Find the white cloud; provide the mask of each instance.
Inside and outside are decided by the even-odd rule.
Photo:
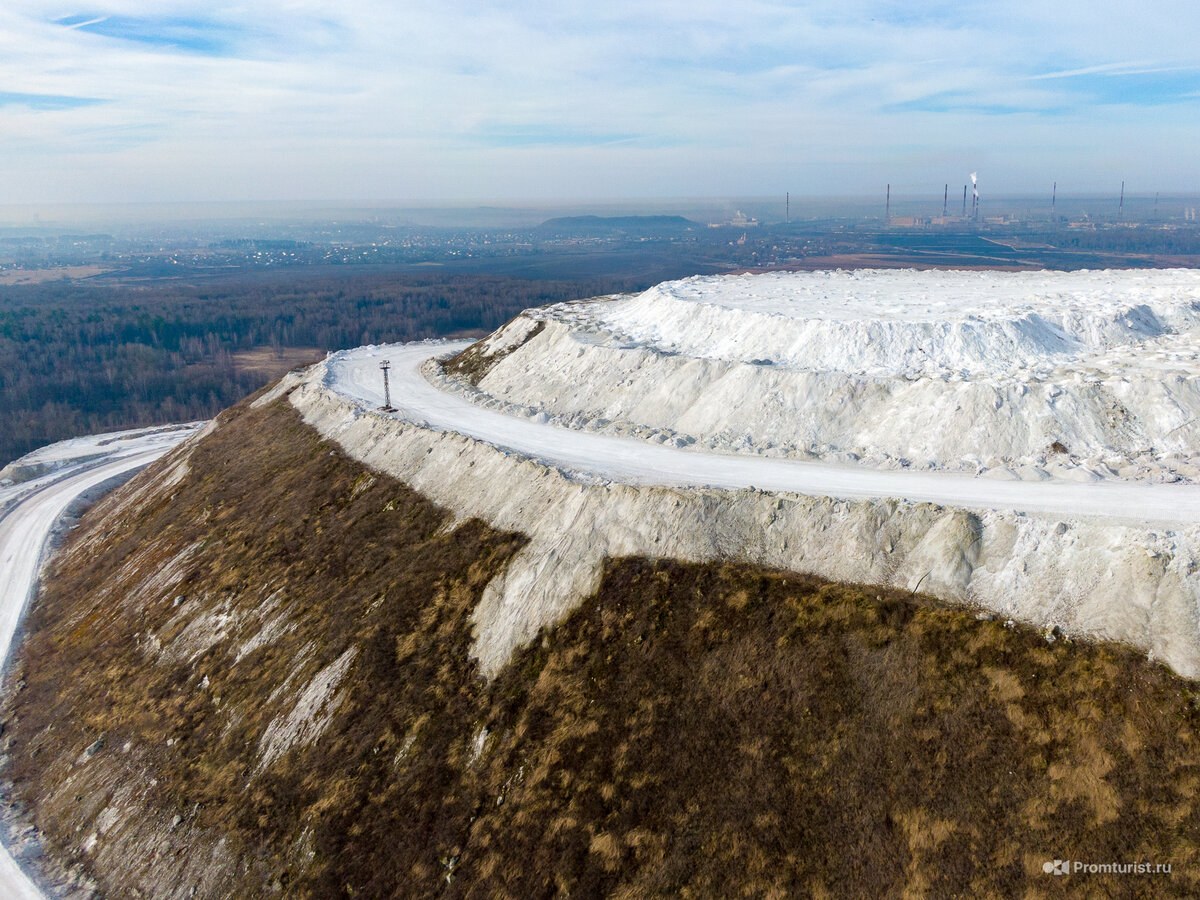
[[[733,6],[713,0],[641,2],[447,2],[437,5],[366,0],[338,7],[315,0],[264,0],[251,6],[174,0],[114,0],[78,9],[36,0],[14,0],[0,10],[0,81],[9,92],[101,99],[97,105],[42,111],[0,105],[0,121],[14,200],[405,198],[409,196],[480,199],[626,193],[631,195],[863,190],[882,177],[952,179],[979,164],[1020,189],[1020,181],[1066,165],[1086,167],[1079,178],[1098,182],[1131,162],[1174,187],[1196,187],[1185,147],[1170,143],[1188,134],[1195,90],[1164,100],[1153,115],[1090,100],[1079,91],[1079,75],[1185,73],[1200,62],[1192,36],[1200,31],[1200,11],[1172,2],[1132,18],[1121,3],[912,4],[858,0],[839,6],[754,0]],[[220,52],[200,52],[168,43],[179,30],[217,40]],[[161,29],[160,40],[123,40],[93,32],[101,28]]]

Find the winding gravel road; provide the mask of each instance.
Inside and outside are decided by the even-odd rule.
[[[16,630],[35,586],[42,561],[54,527],[78,497],[150,464],[197,430],[198,424],[169,430],[155,429],[67,442],[37,451],[34,455],[58,467],[53,472],[25,482],[0,487],[0,660],[7,661]],[[0,847],[0,900],[44,900],[44,896],[4,847]]]
[[[999,509],[1063,517],[1097,517],[1117,522],[1175,526],[1200,524],[1200,485],[1117,482],[1080,483],[1058,480],[1035,482],[1007,481],[928,471],[887,471],[847,465],[717,453],[664,446],[641,440],[574,430],[488,410],[430,384],[419,371],[427,359],[454,353],[470,344],[462,341],[365,347],[338,353],[328,359],[328,386],[367,407],[377,407],[384,401],[379,361],[391,360],[391,399],[397,410],[393,415],[442,430],[458,432],[563,469],[585,472],[623,483],[758,489],[839,498],[901,498],[975,510]]]

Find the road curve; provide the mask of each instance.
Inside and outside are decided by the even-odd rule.
[[[7,661],[15,633],[34,588],[47,545],[55,525],[77,498],[99,486],[146,466],[194,432],[194,427],[172,431],[155,430],[142,436],[123,437],[97,452],[93,445],[84,461],[59,460],[62,468],[28,482],[0,488],[0,660]],[[44,895],[21,869],[6,848],[0,846],[0,900],[45,900]]]
[[[887,471],[847,465],[718,453],[669,447],[635,439],[575,430],[508,415],[476,406],[457,394],[437,389],[419,371],[426,359],[459,351],[469,342],[443,342],[365,347],[333,354],[327,361],[327,386],[367,407],[379,407],[384,397],[379,361],[390,360],[391,399],[397,410],[393,415],[440,430],[457,432],[567,470],[585,472],[623,483],[739,489],[753,486],[768,491],[840,498],[900,498],[976,510],[1006,510],[1061,517],[1098,517],[1116,522],[1174,526],[1200,525],[1200,485],[1117,482],[1080,483],[1057,480],[1037,482],[1002,481],[949,473],[921,471]]]

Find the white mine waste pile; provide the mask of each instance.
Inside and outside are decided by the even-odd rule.
[[[1135,644],[1189,676],[1200,671],[1200,406],[1200,272],[1173,271],[1033,273],[875,271],[771,274],[685,279],[640,293],[532,309],[451,361],[466,344],[371,347],[340,353],[284,385],[305,418],[358,459],[400,477],[455,512],[527,533],[532,540],[488,592],[476,613],[476,653],[487,671],[594,589],[605,555],[637,554],[700,560],[733,558],[845,580],[911,588],[1078,635],[1114,638]],[[380,360],[391,360],[394,413],[381,413]]]
[[[479,386],[486,396],[585,427],[615,430],[646,429],[679,441],[741,452],[840,459],[883,467],[945,468],[1006,478],[1043,479],[1054,475],[1083,480],[1118,476],[1164,480],[1200,478],[1200,367],[1200,273],[1191,271],[1036,273],[860,271],[697,278],[667,283],[630,298],[551,307],[526,314],[547,324],[535,340],[495,366]],[[528,325],[520,319],[509,328],[518,334]]]

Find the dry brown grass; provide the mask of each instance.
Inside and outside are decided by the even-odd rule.
[[[34,284],[40,284],[52,281],[84,279],[105,273],[112,270],[101,266],[87,265],[79,266],[65,266],[36,269],[22,269],[0,272],[0,286]]]
[[[485,685],[469,660],[470,614],[484,585],[522,542],[472,521],[447,532],[445,514],[403,487],[344,458],[280,404],[266,411],[239,411],[196,451],[189,479],[127,520],[102,505],[75,534],[74,547],[111,529],[108,542],[69,554],[36,608],[23,654],[26,688],[9,701],[18,794],[43,805],[42,823],[63,847],[98,806],[60,800],[75,757],[102,730],[109,749],[131,740],[140,776],[160,779],[150,802],[224,835],[244,874],[235,896],[267,896],[275,879],[288,897],[881,897],[1197,896],[1200,692],[1127,648],[1066,642],[903,595],[740,566],[626,559],[609,562],[600,590]],[[251,609],[269,588],[286,587],[294,629],[232,665],[233,637],[189,662],[151,662],[144,636],[182,633],[172,587],[160,596],[136,587],[165,560],[199,541],[181,592],[211,608]],[[255,746],[278,707],[266,699],[299,663],[312,673],[353,645],[360,652],[345,682],[346,698],[324,738],[255,775]],[[1052,858],[1171,862],[1172,876],[1047,876],[1040,865]],[[112,896],[126,896],[123,872],[102,872]]]
[[[243,371],[252,372],[272,381],[293,369],[320,361],[324,356],[324,351],[314,347],[261,347],[255,349],[236,352],[230,355],[236,367]]]
[[[391,744],[411,725],[413,708],[437,711],[420,737],[434,741],[460,698],[478,693],[480,682],[466,658],[469,615],[485,582],[523,542],[472,521],[446,532],[447,514],[392,480],[368,474],[301,423],[285,402],[270,410],[236,412],[192,454],[186,482],[130,515],[114,501],[156,478],[159,470],[146,471],[124,493],[100,505],[77,532],[32,613],[21,659],[28,686],[11,700],[14,775],[20,792],[35,803],[56,794],[54,813],[38,820],[65,853],[79,844],[79,814],[90,802],[63,805],[55,789],[70,777],[80,750],[104,733],[108,760],[142,781],[150,770],[158,780],[150,804],[185,817],[189,827],[225,832],[233,852],[261,864],[287,885],[295,868],[309,868],[294,850],[299,836],[365,782],[354,772],[359,758]],[[258,746],[268,725],[287,711],[305,682],[352,646],[360,648],[340,728],[313,747],[292,752],[258,775]],[[175,653],[173,640],[213,610],[245,618],[247,628],[218,640],[193,658]],[[238,644],[257,631],[256,610],[279,590],[285,630],[236,663]],[[145,590],[166,563],[195,545],[180,582]],[[129,895],[124,872],[99,873],[114,897]],[[269,697],[291,677],[291,687],[273,702]],[[402,670],[401,645],[416,661]],[[163,645],[161,653],[149,649],[150,636]],[[264,888],[240,886],[239,895]]]

